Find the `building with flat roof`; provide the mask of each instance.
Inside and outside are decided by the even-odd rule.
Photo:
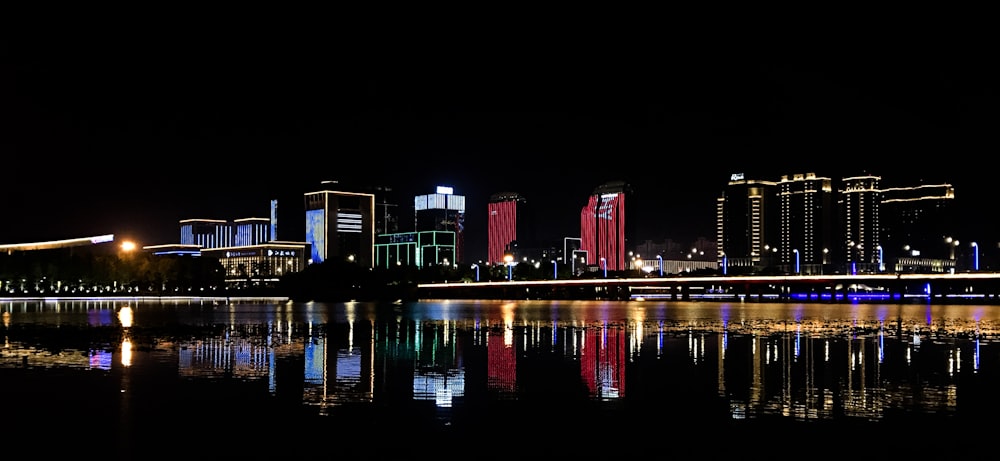
[[[595,188],[587,203],[580,211],[581,235],[581,250],[585,252],[588,265],[595,266],[600,270],[619,271],[629,269],[625,254],[627,242],[626,197],[629,187],[626,183],[619,181],[604,184]]]
[[[742,172],[731,175],[721,197],[717,199],[717,261],[724,272],[741,273],[757,272],[768,266],[775,264],[780,240],[779,224],[780,218],[778,203],[775,192],[777,186],[775,182],[752,179],[747,179]]]
[[[231,223],[225,220],[215,219],[185,219],[180,221],[180,244],[187,245],[199,245],[204,248],[217,248],[234,246],[232,227]]]
[[[824,267],[831,262],[830,252],[834,247],[835,212],[834,208],[835,200],[831,178],[818,176],[814,173],[783,175],[776,185],[780,217],[780,223],[778,248],[779,262],[788,273],[801,274],[819,274],[824,272]]]
[[[305,241],[310,245],[311,251],[310,259],[312,263],[321,263],[330,259],[338,259],[354,262],[364,267],[374,267],[375,218],[375,194],[352,192],[340,190],[337,182],[327,181],[321,184],[326,189],[304,193],[305,207]]]
[[[242,218],[233,221],[234,227],[234,246],[249,246],[261,244],[273,240],[271,232],[271,220],[267,218]]]
[[[429,231],[449,231],[455,233],[455,262],[464,262],[464,239],[465,213],[466,207],[465,196],[453,194],[453,188],[445,186],[438,186],[435,193],[431,194],[419,195],[414,198],[414,231],[418,232]]]
[[[242,288],[264,286],[272,286],[278,282],[283,275],[302,271],[308,263],[309,245],[304,242],[293,242],[272,241],[251,245],[223,248],[201,249],[201,256],[218,259],[225,272],[224,279],[227,287]]]
[[[518,238],[521,221],[522,208],[525,201],[524,197],[514,192],[504,192],[491,195],[487,206],[488,210],[487,223],[488,241],[487,264],[500,265],[505,263],[504,257],[508,254],[513,255],[513,250]]]
[[[839,201],[839,211],[843,243],[837,251],[846,263],[845,273],[878,272],[884,265],[884,254],[880,239],[881,229],[880,225],[882,194],[880,187],[881,177],[872,175],[862,175],[843,178]]]
[[[407,232],[391,234],[380,234],[376,236],[375,251],[376,268],[389,268],[395,266],[413,266],[420,268],[436,265],[444,265],[453,266],[457,265],[456,256],[456,233],[451,231],[424,231],[420,232]]]
[[[954,224],[957,218],[954,205],[955,191],[951,184],[919,184],[915,186],[883,187],[881,207],[881,238],[884,254],[886,269],[895,272],[944,272],[956,270],[979,270],[976,258],[958,258],[966,254],[963,248],[969,248],[974,257],[979,250],[978,245],[972,247],[972,242],[965,242],[970,247],[959,247],[960,243],[956,238]]]

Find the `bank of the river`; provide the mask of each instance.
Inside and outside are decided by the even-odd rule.
[[[91,299],[100,301],[145,302],[153,301],[158,302],[197,302],[220,303],[230,303],[234,302],[245,303],[263,302],[268,303],[279,303],[291,301],[289,297],[275,296],[264,297],[256,296],[206,296],[202,297],[196,296],[95,296],[91,297],[73,296],[55,296],[49,297],[25,296],[23,297],[0,297],[0,302],[26,302],[65,301],[70,300],[74,301]]]

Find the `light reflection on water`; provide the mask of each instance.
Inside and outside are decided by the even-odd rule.
[[[710,421],[773,419],[793,421],[886,421],[926,414],[941,418],[978,417],[997,408],[991,389],[1000,389],[996,340],[1000,310],[997,306],[677,302],[551,301],[468,301],[442,300],[393,305],[366,303],[263,303],[80,301],[6,301],[0,304],[3,315],[3,341],[0,369],[23,370],[16,378],[47,381],[55,368],[102,374],[125,394],[141,399],[136,382],[149,373],[161,381],[236,382],[253,386],[237,405],[250,407],[277,399],[329,418],[356,418],[359,405],[398,415],[424,412],[433,424],[454,425],[469,421],[474,409],[503,407],[504,402],[570,406],[605,411],[664,413]]]

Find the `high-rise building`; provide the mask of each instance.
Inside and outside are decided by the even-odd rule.
[[[397,195],[392,187],[384,185],[375,185],[363,183],[356,183],[349,181],[330,181],[337,184],[338,190],[373,194],[375,198],[375,207],[376,211],[374,215],[376,235],[393,234],[412,230],[408,221],[400,222],[401,212]]]
[[[375,186],[369,191],[375,195],[376,205],[375,226],[376,235],[393,234],[409,229],[401,229],[399,217],[400,212],[396,194],[392,188],[387,186]],[[370,192],[366,190],[363,192]]]
[[[414,198],[414,224],[416,232],[433,231],[448,231],[455,232],[455,259],[452,263],[464,262],[464,236],[465,196],[453,194],[453,187],[437,186],[435,194],[419,195]]]
[[[526,203],[524,198],[515,192],[503,192],[494,194],[490,198],[488,204],[488,215],[487,219],[488,229],[488,242],[487,263],[494,265],[503,265],[505,254],[512,254],[513,248],[518,239],[518,234],[522,204]]]
[[[267,218],[244,218],[234,220],[235,230],[235,246],[239,247],[256,245],[265,243],[272,240],[270,232],[271,230],[271,221]]]
[[[746,179],[743,173],[732,174],[723,195],[717,200],[717,259],[724,272],[746,273],[759,271],[777,263],[780,244],[780,233],[777,228],[780,218],[775,182]]]
[[[843,255],[846,273],[875,272],[884,266],[884,255],[880,237],[880,208],[882,201],[882,192],[880,188],[880,177],[871,175],[863,175],[843,178],[838,205],[840,217],[843,242],[838,252]]]
[[[233,246],[233,234],[231,225],[227,220],[210,219],[186,219],[180,221],[180,244],[185,245],[199,245],[203,248],[220,248]]]
[[[787,268],[787,272],[799,274],[814,274],[823,272],[823,266],[830,263],[832,245],[835,213],[832,207],[835,203],[831,178],[817,177],[814,172],[789,176],[782,176],[777,186],[780,209],[780,236],[778,250],[781,265]]]
[[[883,188],[881,177],[867,174],[845,177],[835,186],[830,178],[807,173],[782,176],[778,182],[750,180],[739,174],[732,175],[725,191],[717,203],[717,229],[718,261],[724,273],[737,273],[767,271],[808,274],[828,271],[844,273],[907,272],[943,272],[953,270],[964,262],[971,268],[976,263],[964,254],[954,234],[954,190],[950,184],[941,184]]]
[[[305,238],[311,249],[312,263],[319,263],[332,259],[338,259],[355,262],[363,267],[373,268],[374,262],[375,223],[375,205],[374,194],[343,191],[336,182],[322,182],[324,186],[333,189],[305,193]]]
[[[581,251],[586,251],[587,265],[596,266],[598,270],[619,271],[629,269],[625,256],[628,227],[626,221],[625,199],[630,187],[625,182],[617,181],[604,184],[595,188],[587,203],[581,210]]]
[[[893,265],[887,269],[898,272],[931,270],[925,266],[939,267],[943,270],[954,268],[954,264],[948,264],[943,261],[955,259],[955,214],[954,207],[955,191],[951,184],[921,184],[916,186],[906,187],[886,187],[882,189],[882,241],[886,263]],[[942,263],[938,264],[930,260],[938,260]]]

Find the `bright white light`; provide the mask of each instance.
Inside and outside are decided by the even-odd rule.
[[[131,366],[132,351],[132,347],[129,337],[125,337],[122,343],[122,349],[121,364],[126,367]]]
[[[128,306],[123,306],[120,310],[118,314],[118,318],[123,328],[128,328],[132,326],[134,317],[132,309]]]

